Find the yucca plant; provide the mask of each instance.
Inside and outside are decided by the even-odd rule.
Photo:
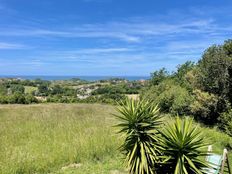
[[[161,131],[162,139],[162,145],[164,149],[164,155],[168,157],[168,160],[162,169],[161,173],[176,174],[200,174],[205,173],[204,170],[210,166],[207,163],[204,158],[207,156],[206,148],[209,144],[205,143],[204,138],[201,133],[197,126],[193,127],[193,120],[188,118],[181,120],[178,116],[173,124],[169,124]]]
[[[118,115],[114,115],[119,119],[119,123],[117,125],[120,129],[119,133],[120,133],[124,136],[125,140],[121,148],[125,155],[125,160],[130,173],[137,174],[150,174],[155,173],[155,164],[158,162],[160,153],[159,137],[157,129],[159,129],[162,123],[161,119],[159,113],[158,115],[159,110],[156,105],[148,101],[142,100],[136,100],[128,99],[119,105],[118,110]]]

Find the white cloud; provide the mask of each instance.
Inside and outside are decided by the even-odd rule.
[[[24,49],[27,47],[24,45],[20,44],[16,44],[10,43],[0,42],[0,49]]]
[[[139,43],[148,38],[152,38],[161,36],[165,36],[166,38],[180,35],[195,34],[210,34],[212,35],[216,33],[228,32],[232,26],[222,27],[217,26],[214,20],[210,19],[192,19],[179,22],[157,22],[152,20],[143,22],[140,20],[136,22],[135,21],[117,22],[111,22],[99,24],[83,24],[78,26],[71,29],[64,29],[60,30],[57,28],[56,30],[35,28],[25,29],[8,29],[0,28],[0,36],[16,36],[45,37],[43,36],[52,37],[59,37],[82,38],[98,38],[115,39],[135,43]]]
[[[93,55],[98,54],[108,54],[115,53],[126,52],[133,51],[132,49],[128,48],[119,47],[115,48],[117,47],[114,47],[110,48],[88,48],[80,49],[76,49],[69,51],[58,51],[52,52],[58,55],[64,55],[71,54],[88,55],[95,54]]]
[[[174,16],[168,14],[167,17],[158,18],[149,18],[143,17],[131,19],[124,19],[112,22],[85,24],[81,24],[71,27],[65,27],[62,25],[56,25],[56,28],[51,29],[49,26],[43,26],[39,24],[34,27],[28,26],[15,26],[11,28],[0,28],[0,36],[18,39],[24,39],[25,44],[32,41],[37,44],[41,42],[41,38],[47,38],[45,45],[49,47],[42,46],[38,49],[34,51],[27,57],[18,58],[23,65],[39,66],[51,66],[66,67],[67,71],[72,68],[67,67],[75,67],[74,70],[93,68],[106,69],[114,68],[135,69],[141,67],[149,73],[156,67],[166,66],[171,68],[190,59],[194,61],[199,59],[203,50],[214,43],[219,44],[231,35],[232,25],[229,23],[225,24],[218,21],[212,16],[200,16],[190,15],[190,17],[182,13],[178,13]],[[21,49],[25,47],[24,45],[5,43],[0,43],[0,49]],[[86,40],[89,44],[84,43],[82,48],[73,48],[74,44],[82,43],[77,38],[93,39],[93,45],[90,40]],[[63,47],[57,47],[56,43],[61,42],[67,44]],[[74,38],[70,43],[70,48],[67,39]],[[92,48],[86,48],[91,44]],[[63,49],[63,51],[57,51],[57,49]],[[40,60],[35,62],[34,58]]]

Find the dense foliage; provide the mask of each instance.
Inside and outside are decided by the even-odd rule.
[[[193,115],[197,120],[209,125],[219,125],[220,128],[230,134],[232,121],[231,121],[232,91],[232,40],[227,40],[221,45],[214,45],[206,49],[200,60],[196,64],[190,61],[178,66],[176,72],[170,73],[164,68],[151,74],[150,84],[141,90],[141,98],[148,98],[156,102],[159,106],[162,112],[167,112],[180,115]]]
[[[232,109],[226,112],[222,113],[219,119],[220,123],[219,121],[219,127],[223,130],[229,135],[232,136]]]
[[[183,87],[172,79],[166,79],[159,83],[159,85],[152,86],[147,89],[146,88],[142,94],[142,98],[150,99],[151,100],[158,104],[159,104],[160,107],[162,112],[177,114],[182,115],[188,113],[190,109],[189,106],[192,101],[192,97],[187,89]]]
[[[103,103],[116,104],[116,102],[120,101],[125,99],[127,95],[138,95],[140,89],[144,86],[143,82],[137,81],[130,81],[123,79],[116,78],[112,79],[96,81],[86,81],[76,78],[68,80],[48,81],[39,79],[31,80],[9,78],[0,79],[0,104],[6,104],[11,103],[26,104],[42,102],[63,103]]]

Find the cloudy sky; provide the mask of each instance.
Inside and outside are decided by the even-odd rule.
[[[165,66],[170,71],[175,70],[176,66],[188,60],[197,61],[205,49],[213,44],[221,44],[224,40],[232,38],[232,0],[226,0],[215,1],[203,0],[92,0],[0,0],[0,75],[85,75],[89,76],[96,75],[128,75],[147,76],[153,71]]]

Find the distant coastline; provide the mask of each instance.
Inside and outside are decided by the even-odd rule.
[[[74,78],[78,78],[82,80],[90,81],[107,80],[113,78],[120,78],[125,79],[130,81],[137,80],[145,80],[149,79],[149,76],[46,76],[42,75],[40,76],[29,76],[21,75],[23,76],[17,75],[19,76],[13,75],[0,75],[0,78],[15,78],[31,80],[39,79],[51,81],[56,80],[69,80]]]

